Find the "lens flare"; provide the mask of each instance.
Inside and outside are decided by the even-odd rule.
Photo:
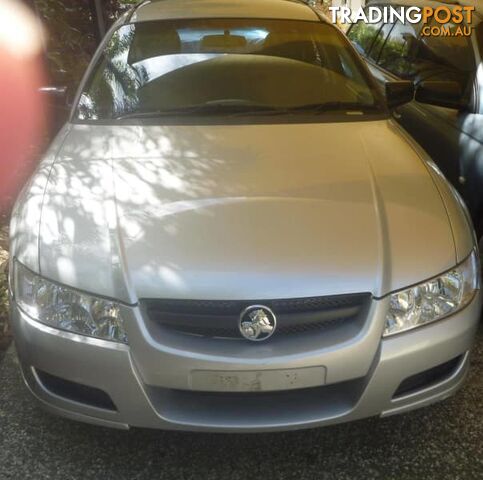
[[[40,26],[28,9],[17,2],[10,0],[1,0],[0,6],[0,152],[0,215],[7,212],[26,179],[34,168],[34,150],[41,145],[42,131],[46,124],[42,102],[38,90],[43,80],[41,56],[42,48],[42,36]]]

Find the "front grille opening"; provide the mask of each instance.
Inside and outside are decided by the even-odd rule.
[[[37,375],[44,388],[53,394],[63,398],[89,406],[112,411],[117,411],[116,407],[108,394],[101,390],[96,388],[69,381],[52,375],[37,369],[36,370]]]
[[[160,415],[172,422],[193,425],[210,425],[226,428],[245,428],[272,427],[284,425],[306,424],[344,415],[352,410],[360,398],[366,384],[366,378],[360,378],[355,380],[297,390],[262,392],[208,392],[185,390],[174,390],[157,387],[147,387],[151,402]]]
[[[237,339],[241,339],[238,324],[240,313],[250,305],[264,305],[272,309],[277,317],[277,329],[274,336],[309,333],[338,327],[358,320],[368,307],[371,297],[369,293],[288,299],[227,301],[204,300],[142,299],[141,304],[146,317],[153,323],[171,331],[203,337]]]
[[[462,356],[459,356],[447,362],[409,377],[401,383],[393,397],[396,398],[417,392],[419,390],[425,389],[435,385],[449,378],[455,371],[461,362]]]

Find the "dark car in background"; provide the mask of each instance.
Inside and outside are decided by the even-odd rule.
[[[470,212],[479,238],[483,236],[483,68],[482,64],[483,48],[483,6],[473,3],[476,7],[472,23],[473,31],[471,37],[455,36],[422,36],[423,24],[386,23],[368,24],[361,22],[352,25],[348,32],[349,37],[359,52],[366,60],[372,72],[381,84],[396,80],[413,80],[416,85],[416,101],[406,104],[395,112],[396,119],[423,147],[465,200]],[[449,2],[413,0],[379,0],[370,2],[365,6],[410,6],[425,7],[452,6]],[[458,26],[449,22],[448,26],[452,35]]]

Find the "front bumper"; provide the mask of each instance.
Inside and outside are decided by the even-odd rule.
[[[463,382],[469,363],[469,354],[480,318],[482,295],[480,291],[472,303],[462,311],[442,321],[399,335],[381,340],[387,300],[373,301],[364,324],[357,330],[311,337],[295,342],[289,339],[257,345],[246,342],[203,342],[167,335],[161,338],[145,324],[139,311],[131,311],[127,324],[130,346],[93,339],[56,330],[32,320],[11,301],[11,316],[15,339],[25,381],[32,394],[51,411],[72,419],[116,428],[143,427],[171,430],[214,431],[269,431],[315,427],[375,416],[384,416],[407,411],[441,400],[453,394]],[[325,374],[319,385],[311,388],[273,391],[216,392],[193,382],[192,371],[282,371],[323,366]],[[45,385],[39,372],[104,391],[112,399],[115,409],[101,408],[54,393]],[[395,393],[402,382],[410,377],[457,358],[457,362],[451,372],[439,381],[396,397]]]

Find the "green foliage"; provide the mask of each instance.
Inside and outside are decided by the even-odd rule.
[[[329,12],[329,7],[332,6],[332,0],[313,0],[309,3],[313,6],[318,10],[325,14],[329,16],[330,10]]]
[[[366,24],[361,22],[352,28],[350,35],[350,40],[356,43],[365,50],[369,48],[373,41],[375,37],[377,29],[371,24]]]
[[[8,304],[8,296],[7,279],[7,275],[0,271],[0,337],[7,332]]]
[[[6,218],[0,215],[0,351],[2,348],[2,343],[4,335],[7,331],[8,305],[8,296],[7,275],[5,272],[8,259],[7,245],[8,241],[8,232],[5,225],[7,221]]]
[[[38,14],[43,22],[47,37],[47,65],[51,81],[55,84],[76,86],[80,79],[95,49],[97,41],[96,36],[96,24],[88,0],[67,0],[59,2],[48,0],[35,0],[35,6]]]
[[[79,83],[86,68],[99,43],[98,26],[93,0],[64,0],[60,1],[46,0],[34,0],[33,4],[38,15],[42,21],[47,35],[47,67],[51,82],[58,85],[65,85],[76,88]],[[103,14],[108,27],[125,11],[138,2],[137,0],[103,0]]]

